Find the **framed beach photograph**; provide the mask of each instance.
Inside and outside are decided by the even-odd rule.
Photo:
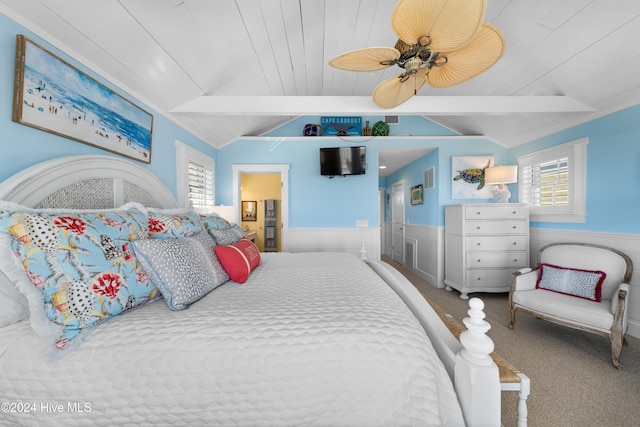
[[[411,205],[414,205],[423,204],[423,186],[424,185],[421,184],[411,187],[410,191],[410,195]]]
[[[146,163],[151,163],[151,150],[153,119],[152,115],[24,36],[17,34],[14,89],[13,121],[122,155]]]

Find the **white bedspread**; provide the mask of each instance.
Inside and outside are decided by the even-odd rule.
[[[26,321],[0,329],[0,425],[203,425],[248,426],[252,425],[391,426],[402,425],[463,426],[461,411],[450,380],[418,322],[394,292],[363,262],[353,255],[331,253],[281,254],[263,254],[263,262],[243,285],[228,282],[183,312],[170,311],[162,300],[117,317],[99,326],[75,352],[59,362],[48,362],[43,356],[43,341],[33,334]]]

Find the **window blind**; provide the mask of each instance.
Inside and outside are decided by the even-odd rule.
[[[536,164],[529,165],[522,167],[522,201],[530,204],[534,206],[567,206],[570,201],[569,168],[569,161],[568,157],[558,159]]]
[[[193,208],[202,208],[212,206],[214,205],[215,196],[214,189],[214,170],[199,163],[190,160],[188,163],[188,174],[189,200]]]

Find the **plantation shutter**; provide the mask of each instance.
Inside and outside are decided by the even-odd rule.
[[[197,208],[203,208],[213,206],[215,198],[214,187],[214,173],[213,169],[207,167],[197,162],[190,160],[188,164],[188,176],[189,198],[192,207]]]
[[[570,200],[569,171],[569,157],[565,157],[546,162],[524,166],[522,170],[522,196],[523,202],[528,203],[534,206],[567,206]]]

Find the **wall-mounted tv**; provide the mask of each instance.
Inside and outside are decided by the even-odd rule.
[[[331,177],[336,176],[359,175],[366,173],[366,146],[356,146],[354,147],[334,147],[320,148],[320,167],[321,175]]]

